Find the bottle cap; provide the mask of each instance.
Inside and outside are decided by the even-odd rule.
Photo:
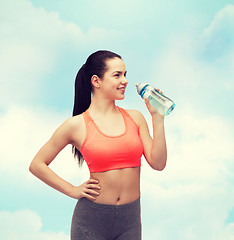
[[[143,90],[144,90],[147,85],[148,87],[148,84],[144,83],[137,83],[136,86],[138,94],[141,95],[142,91]]]

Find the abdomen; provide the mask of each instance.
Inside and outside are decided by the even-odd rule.
[[[129,203],[136,200],[140,197],[140,167],[136,167],[132,168],[128,168],[112,170],[104,172],[94,173],[90,173],[90,178],[99,180],[99,185],[101,186],[101,190],[99,191],[100,195],[96,198],[95,202],[104,204],[108,204],[117,205]]]

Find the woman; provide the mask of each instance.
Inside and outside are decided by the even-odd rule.
[[[166,164],[167,154],[164,127],[164,116],[160,115],[149,103],[145,98],[146,105],[152,117],[153,129],[153,140],[150,135],[147,124],[143,116],[139,111],[122,109],[115,105],[115,100],[123,100],[127,83],[125,64],[120,56],[110,51],[97,51],[89,56],[86,62],[78,72],[75,84],[75,100],[73,112],[73,116],[64,122],[55,132],[49,140],[36,155],[30,165],[30,171],[36,176],[50,186],[72,198],[79,199],[73,214],[71,230],[71,240],[77,240],[90,239],[95,240],[104,239],[133,240],[141,239],[140,196],[140,175],[141,157],[143,153],[145,158],[151,167],[156,170],[163,170]],[[90,179],[79,186],[74,186],[57,175],[48,167],[60,151],[70,143],[81,166],[84,159],[90,169]]]

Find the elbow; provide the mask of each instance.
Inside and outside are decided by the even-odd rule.
[[[155,170],[160,171],[161,171],[165,169],[166,165],[167,158],[166,160],[166,158],[164,159],[160,159],[160,161],[156,162],[150,166]]]
[[[158,166],[153,168],[154,170],[161,171],[165,169],[166,165],[162,165],[164,166]]]
[[[33,161],[32,161],[29,167],[29,170],[34,176],[35,174],[36,173],[38,168],[36,163]]]
[[[40,175],[43,170],[44,166],[48,166],[47,164],[41,161],[38,161],[36,158],[35,160],[33,159],[29,167],[29,171],[34,175],[37,177]]]
[[[35,169],[33,162],[32,161],[29,167],[29,173],[30,171],[33,175],[33,173]]]
[[[166,165],[165,163],[165,165],[161,165],[153,166],[152,167],[154,170],[161,171],[165,169]]]

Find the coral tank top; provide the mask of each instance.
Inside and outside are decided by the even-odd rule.
[[[90,172],[102,172],[110,170],[126,168],[137,167],[141,166],[141,157],[143,153],[143,145],[139,135],[139,130],[137,125],[128,113],[127,111],[119,107],[118,108],[123,117],[125,125],[125,132],[117,136],[110,136],[105,134],[100,130],[91,117],[88,110],[82,114],[84,118],[86,126],[86,137],[80,151],[84,158],[88,166]]]

